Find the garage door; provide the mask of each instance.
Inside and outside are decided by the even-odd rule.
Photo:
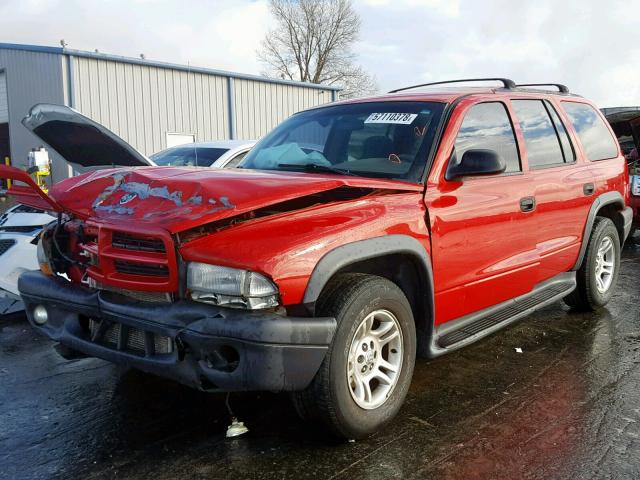
[[[6,76],[4,72],[0,72],[0,124],[8,122],[8,105],[6,83]]]

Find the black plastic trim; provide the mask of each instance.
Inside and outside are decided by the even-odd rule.
[[[418,84],[410,86],[400,88],[389,91],[388,93],[396,93],[402,91],[428,86],[448,84],[456,83],[475,82],[498,81],[502,83],[504,88],[511,89],[516,88],[516,84],[513,80],[506,78],[497,77],[493,78],[484,78],[462,79],[458,79],[434,82]]]
[[[433,271],[430,257],[422,244],[414,238],[406,235],[397,234],[373,238],[349,243],[336,248],[325,254],[316,265],[311,275],[304,294],[303,303],[310,312],[314,311],[316,302],[326,284],[336,273],[352,264],[362,261],[394,254],[405,254],[410,256],[418,262],[420,270],[423,295],[423,304],[427,317],[425,323],[429,330],[423,333],[429,336],[428,342],[432,336],[435,316]],[[414,319],[419,323],[419,319]]]
[[[625,211],[624,199],[620,193],[616,191],[610,191],[602,194],[595,198],[590,208],[583,233],[581,248],[577,259],[572,270],[575,271],[581,267],[588,244],[589,237],[598,212],[604,206],[612,204],[619,206],[621,211]],[[626,239],[628,232],[625,232],[625,238],[621,239],[623,243]]]
[[[532,313],[537,310],[562,298],[575,289],[576,283],[576,272],[565,272],[538,285],[530,292],[515,298],[448,322],[436,328],[430,346],[429,356],[433,358],[466,346],[499,330]]]
[[[336,273],[349,265],[365,260],[392,254],[409,254],[419,260],[426,274],[429,284],[428,286],[432,293],[433,279],[431,261],[427,252],[421,243],[413,237],[397,234],[399,235],[390,235],[352,242],[338,247],[325,254],[316,265],[311,275],[305,291],[303,304],[312,304],[316,302],[325,285]]]
[[[528,83],[524,84],[517,84],[516,87],[536,87],[553,86],[557,88],[559,93],[570,93],[569,88],[566,86],[562,84],[556,83]]]

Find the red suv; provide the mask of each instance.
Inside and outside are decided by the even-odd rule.
[[[557,84],[558,92],[519,85],[508,79],[492,79],[503,83],[499,88],[431,88],[422,93],[405,92],[332,104],[295,114],[262,139],[236,170],[136,166],[148,163],[144,157],[102,126],[63,106],[36,105],[22,123],[78,168],[117,164],[127,166],[85,173],[54,185],[47,197],[23,172],[3,165],[0,176],[29,184],[13,188],[20,202],[57,212],[58,222],[43,233],[37,250],[41,271],[22,274],[18,285],[32,326],[64,347],[64,352],[93,356],[134,367],[210,392],[252,390],[290,391],[302,417],[323,421],[336,435],[360,439],[394,418],[407,394],[417,355],[433,358],[469,344],[559,299],[580,310],[604,306],[612,296],[620,269],[620,250],[632,224],[626,163],[608,123],[594,105]]]

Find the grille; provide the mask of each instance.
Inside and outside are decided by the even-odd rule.
[[[151,252],[164,253],[166,251],[164,243],[161,239],[154,238],[133,236],[122,232],[114,232],[112,239],[112,246],[118,248],[130,250]]]
[[[2,255],[8,251],[16,242],[14,239],[3,239],[1,240],[0,241],[0,255]]]
[[[113,323],[107,327],[106,331],[102,335],[98,336],[101,322],[90,318],[89,327],[92,341],[96,342],[113,349],[125,351],[139,355],[145,356],[147,342],[150,342],[150,346],[154,354],[168,354],[173,352],[173,343],[170,337],[165,336],[153,333],[149,333],[137,328],[125,326],[119,323]]]
[[[91,261],[87,271],[87,276],[102,284],[115,286],[125,290],[136,290],[158,292],[175,292],[179,285],[176,252],[173,246],[173,239],[168,232],[158,229],[152,229],[148,232],[133,232],[126,230],[114,230],[110,227],[87,222],[87,231],[96,234],[96,241],[81,244],[80,246]]]
[[[147,264],[118,260],[114,261],[116,271],[119,273],[134,275],[138,275],[162,277],[166,277],[169,273],[167,265]]]

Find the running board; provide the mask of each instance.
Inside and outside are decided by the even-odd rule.
[[[550,304],[564,297],[576,288],[575,272],[566,272],[538,285],[529,293],[464,317],[448,322],[435,330],[431,347],[431,356],[437,356],[457,349],[474,342],[503,328],[541,308]]]

